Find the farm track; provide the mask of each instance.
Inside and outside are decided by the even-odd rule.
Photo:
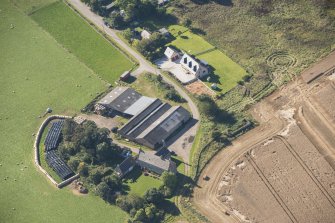
[[[242,220],[232,212],[229,217],[225,212],[231,212],[230,208],[225,205],[219,200],[217,198],[218,190],[217,186],[220,181],[222,176],[236,161],[240,157],[255,146],[263,141],[271,138],[275,134],[281,131],[284,127],[284,121],[278,118],[273,118],[269,122],[250,131],[232,143],[234,144],[226,148],[225,151],[218,153],[213,159],[205,168],[202,172],[198,182],[198,186],[195,190],[193,201],[198,210],[213,222],[222,223],[220,222],[231,223],[239,222]],[[203,180],[204,176],[210,176],[210,182]]]
[[[214,223],[248,222],[248,220],[239,218],[238,214],[230,211],[238,207],[219,201],[220,191],[220,183],[222,179],[241,157],[246,158],[259,177],[274,197],[274,201],[280,205],[287,215],[292,222],[298,222],[298,214],[294,212],[296,216],[292,213],[297,207],[292,208],[289,204],[286,197],[281,197],[281,193],[275,191],[275,187],[273,187],[269,180],[262,171],[254,159],[247,152],[254,148],[262,142],[274,138],[281,140],[294,160],[302,171],[306,173],[306,177],[311,180],[317,192],[331,209],[335,210],[335,200],[326,184],[325,178],[317,175],[316,166],[310,168],[308,162],[314,162],[303,159],[300,153],[295,150],[287,139],[279,135],[289,131],[292,119],[296,123],[298,127],[320,155],[329,164],[331,168],[335,170],[335,128],[330,121],[327,111],[323,107],[317,100],[310,96],[316,92],[312,88],[320,86],[316,90],[325,86],[327,79],[319,85],[307,85],[302,82],[300,78],[287,74],[293,81],[280,89],[263,101],[254,105],[255,114],[260,120],[260,125],[239,138],[230,146],[218,153],[204,169],[199,178],[198,183],[199,187],[195,189],[193,202],[200,212]],[[271,123],[279,110],[291,109],[297,110],[291,119],[282,120],[281,129],[272,132],[268,129],[278,128],[278,123]],[[272,109],[263,114],[259,109],[268,104]],[[210,180],[206,182],[202,178],[209,175]],[[233,105],[229,109],[238,109],[238,106]],[[335,85],[331,80],[331,88],[334,89]],[[226,211],[229,211],[230,216],[225,215]]]
[[[289,218],[290,218],[291,222],[296,223],[298,222],[294,215],[293,214],[287,206],[283,200],[272,185],[267,178],[263,172],[252,157],[252,156],[249,151],[244,155],[253,168],[269,190],[279,204],[283,209]]]
[[[335,201],[322,184],[315,176],[313,173],[300,156],[293,148],[290,144],[284,137],[278,135],[273,138],[276,138],[280,140],[280,141],[284,143],[284,144],[288,150],[293,156],[305,171],[317,186],[327,199],[334,208],[335,208]]]

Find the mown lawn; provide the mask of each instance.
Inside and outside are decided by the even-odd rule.
[[[214,48],[214,46],[209,43],[203,39],[203,38],[198,35],[191,32],[192,31],[186,31],[185,33],[185,27],[182,27],[175,25],[169,28],[170,32],[177,38],[168,45],[170,45],[174,46],[184,51],[187,53],[195,55],[204,51]],[[183,34],[178,34],[180,32]]]
[[[205,81],[206,84],[210,86],[213,83],[217,83],[222,92],[226,92],[236,86],[237,82],[241,80],[244,75],[246,75],[246,71],[240,66],[229,58],[225,54],[218,50],[215,50],[201,55],[197,58],[207,61],[214,69],[212,77],[211,76],[212,80],[209,82]]]
[[[184,51],[187,53],[194,55],[199,59],[205,60],[213,69],[210,82],[204,81],[209,86],[215,82],[218,86],[220,92],[226,92],[236,86],[237,82],[241,80],[244,75],[246,75],[246,71],[242,67],[236,63],[221,51],[217,49],[200,36],[191,32],[186,28],[182,26],[177,25],[173,25],[169,27],[170,32],[174,35],[175,39],[169,45],[175,46],[179,49]]]
[[[99,34],[80,17],[61,1],[59,1],[41,9],[32,14],[31,16],[35,21],[55,38],[59,43],[76,56],[84,63],[102,78],[112,84],[115,82],[124,71],[129,70],[133,67],[133,63],[123,54]]]
[[[127,192],[130,194],[132,193],[141,196],[149,189],[152,188],[156,188],[160,187],[163,183],[160,179],[154,178],[151,176],[145,176],[142,172],[139,167],[135,167],[133,171],[128,174],[125,178],[126,182],[126,185],[130,188],[127,188]]]
[[[36,132],[43,120],[37,117],[44,113],[47,107],[51,107],[56,114],[73,114],[79,112],[96,94],[106,89],[105,83],[98,79],[93,72],[89,69],[74,56],[65,51],[52,37],[34,23],[30,18],[20,11],[8,0],[1,0],[0,45],[1,52],[0,63],[0,74],[1,78],[0,85],[0,142],[0,222],[12,223],[31,222],[37,223],[82,222],[124,222],[126,214],[116,207],[107,204],[101,199],[92,195],[84,196],[76,196],[67,188],[57,189],[38,171],[33,162],[33,144],[34,138],[32,134]]]

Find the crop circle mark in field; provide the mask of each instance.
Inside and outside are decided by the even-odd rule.
[[[269,55],[266,59],[267,64],[272,67],[277,68],[282,68],[286,69],[295,66],[297,62],[296,58],[292,56],[289,53],[285,52],[280,51],[272,53],[270,56]]]

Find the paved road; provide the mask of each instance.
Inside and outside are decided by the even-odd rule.
[[[102,17],[92,12],[88,6],[87,6],[79,0],[67,0],[80,14],[85,16],[89,20],[98,27],[105,31],[105,33],[111,37],[120,47],[132,56],[139,62],[139,66],[132,74],[135,76],[139,75],[144,72],[149,72],[155,74],[161,74],[161,71],[159,70],[153,65],[149,62],[137,52],[120,39],[117,35],[118,31],[108,28],[104,23]],[[188,104],[191,111],[194,119],[200,120],[200,114],[196,105],[184,90],[169,79],[163,76],[162,76],[164,81],[174,86],[174,87],[179,94],[188,101]],[[189,156],[190,150],[191,145],[189,145],[187,149],[182,149],[182,152],[177,150],[180,150],[179,146],[172,147],[174,146],[168,148],[170,148],[183,158],[184,162],[189,163]],[[191,135],[195,136],[197,131],[199,127],[199,121],[193,127],[189,129],[187,135]],[[185,137],[182,137],[179,140],[185,141]]]

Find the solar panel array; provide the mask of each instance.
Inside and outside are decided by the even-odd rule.
[[[74,173],[67,165],[57,154],[55,150],[51,150],[46,153],[46,161],[48,164],[57,174],[63,180],[65,180],[69,178],[74,175]]]
[[[45,150],[48,151],[52,150],[57,148],[57,145],[62,128],[64,121],[65,120],[59,120],[61,121],[54,122],[48,132],[44,143],[45,147]]]
[[[47,163],[56,173],[62,180],[65,180],[74,175],[74,173],[68,166],[58,155],[56,152],[60,135],[64,121],[65,120],[59,120],[61,121],[53,122],[48,132],[44,143],[46,152],[46,154],[45,158]]]

